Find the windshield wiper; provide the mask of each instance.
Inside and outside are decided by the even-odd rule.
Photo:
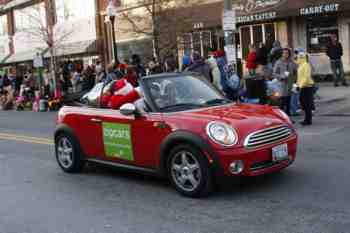
[[[231,101],[227,99],[213,99],[211,100],[210,100],[206,102],[205,101],[205,105],[209,105],[209,106],[213,105],[222,104],[226,104],[231,103]]]
[[[183,108],[187,109],[188,108],[192,109],[193,108],[200,108],[205,106],[201,104],[189,103],[183,103],[179,104],[171,105],[160,108],[161,111],[174,109]]]

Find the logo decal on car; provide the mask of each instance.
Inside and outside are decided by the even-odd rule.
[[[103,135],[104,145],[106,156],[116,158],[132,161],[134,160],[131,138],[131,129],[130,125],[126,124],[120,124],[103,122]]]

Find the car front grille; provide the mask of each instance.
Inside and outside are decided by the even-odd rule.
[[[251,171],[257,171],[270,168],[274,166],[285,162],[288,161],[288,164],[291,164],[292,162],[292,160],[290,159],[282,161],[279,162],[267,161],[258,162],[251,165]]]
[[[285,125],[281,125],[269,128],[268,128],[258,131],[255,132],[247,136],[247,137],[244,142],[244,146],[249,149],[253,149],[259,147],[265,146],[271,144],[282,141],[288,138],[292,135],[292,129]]]

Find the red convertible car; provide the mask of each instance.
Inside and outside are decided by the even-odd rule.
[[[55,133],[56,158],[60,167],[66,172],[71,173],[80,172],[86,162],[92,162],[135,170],[139,172],[152,173],[169,179],[178,192],[186,196],[199,197],[208,194],[212,189],[214,182],[224,176],[258,176],[263,174],[277,172],[291,165],[295,159],[297,148],[297,134],[288,116],[279,109],[268,106],[251,105],[234,103],[228,100],[208,82],[203,78],[194,74],[181,73],[183,74],[165,74],[147,77],[140,80],[140,86],[143,97],[134,103],[125,104],[118,110],[101,108],[99,102],[100,97],[110,89],[113,84],[99,84],[82,99],[84,105],[77,107],[64,107],[58,112],[57,127]]]

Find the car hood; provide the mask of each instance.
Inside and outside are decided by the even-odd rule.
[[[177,115],[182,121],[184,125],[187,122],[196,122],[206,124],[211,121],[222,121],[231,125],[237,130],[242,132],[251,132],[265,128],[283,124],[287,123],[285,119],[277,113],[274,110],[271,106],[267,106],[244,104],[230,104],[228,105],[194,110],[182,112]]]

